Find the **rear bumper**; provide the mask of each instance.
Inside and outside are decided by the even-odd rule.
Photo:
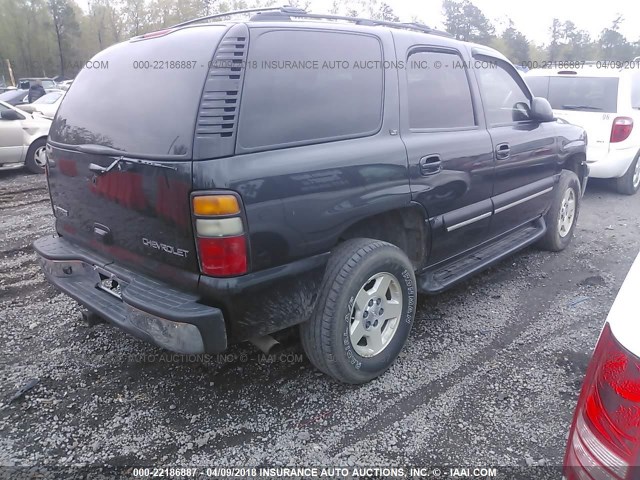
[[[633,148],[621,150],[610,150],[604,157],[594,158],[588,156],[587,163],[589,167],[589,176],[593,178],[618,178],[624,175],[628,169],[637,154],[637,150]]]
[[[34,241],[34,248],[39,256],[44,273],[51,283],[89,309],[132,335],[172,351],[185,354],[218,353],[227,349],[227,339],[224,318],[220,309],[198,303],[199,296],[177,290],[168,285],[115,264],[107,262],[91,252],[60,237],[49,236]],[[119,291],[111,293],[100,287],[106,280],[117,281],[120,287]]]

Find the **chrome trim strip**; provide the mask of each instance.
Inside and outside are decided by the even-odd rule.
[[[523,203],[542,195],[549,192],[553,190],[553,186],[546,189],[519,200],[506,205],[494,210],[496,211],[493,213],[496,214]]]
[[[481,220],[487,218],[492,215],[492,212],[488,212],[478,216],[459,223],[446,228],[447,232],[450,232]]]

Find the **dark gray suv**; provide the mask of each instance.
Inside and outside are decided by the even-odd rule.
[[[501,54],[487,47],[464,43],[422,25],[308,14],[295,8],[265,9],[242,22],[196,20],[109,47],[93,59],[106,68],[81,71],[58,111],[48,141],[48,179],[58,235],[34,242],[48,280],[89,309],[132,334],[174,351],[186,353],[221,352],[232,342],[259,339],[298,324],[304,350],[315,367],[344,382],[363,383],[383,373],[394,361],[410,334],[418,293],[435,294],[534,242],[554,251],[562,250],[572,237],[586,180],[584,130],[555,120],[547,100],[534,98],[518,72]],[[138,88],[113,88],[123,82]]]

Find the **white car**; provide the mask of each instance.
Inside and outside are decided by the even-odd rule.
[[[587,370],[571,428],[564,462],[566,479],[637,479],[640,467],[640,372],[640,325],[637,320],[640,303],[637,293],[640,289],[640,254],[636,259],[622,286],[610,311]]]
[[[30,104],[19,105],[18,108],[29,113],[38,113],[47,118],[53,119],[66,93],[66,92],[59,90],[50,92],[39,98]]]
[[[33,173],[44,173],[47,160],[46,153],[46,142],[51,124],[50,120],[38,115],[34,115],[20,110],[4,102],[0,102],[0,170],[5,170],[26,167]]]
[[[588,136],[587,161],[590,171],[590,177],[616,179],[616,186],[620,193],[631,195],[636,193],[640,187],[640,62],[637,68],[612,68],[603,63],[587,64],[582,68],[568,69],[531,69],[524,77],[535,96],[540,96],[548,99],[557,117],[584,128]],[[637,63],[632,62],[630,67]]]

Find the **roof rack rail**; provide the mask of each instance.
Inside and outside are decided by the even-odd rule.
[[[174,25],[168,28],[176,28],[185,26],[207,20],[245,14],[261,12],[275,11],[279,11],[283,9],[289,7],[269,7],[267,8],[260,8],[248,9],[233,11],[211,15],[196,18]]]
[[[307,13],[304,9],[288,6],[278,7],[247,9],[216,14],[197,18],[180,23],[169,28],[176,28],[198,23],[203,21],[232,16],[252,13],[256,14],[251,17],[251,21],[267,21],[290,20],[293,18],[303,18],[329,20],[340,20],[352,22],[358,25],[379,26],[385,26],[393,28],[412,30],[448,37],[454,37],[447,32],[431,28],[426,25],[415,22],[395,22],[337,15]]]
[[[338,15],[307,13],[305,10],[291,7],[282,7],[284,8],[263,12],[259,12],[255,15],[251,17],[251,21],[274,21],[286,19],[297,18],[319,19],[326,20],[340,20],[352,22],[358,25],[379,26],[385,26],[395,28],[420,31],[426,33],[449,37],[454,37],[447,32],[431,28],[426,25],[415,22],[396,22]]]

